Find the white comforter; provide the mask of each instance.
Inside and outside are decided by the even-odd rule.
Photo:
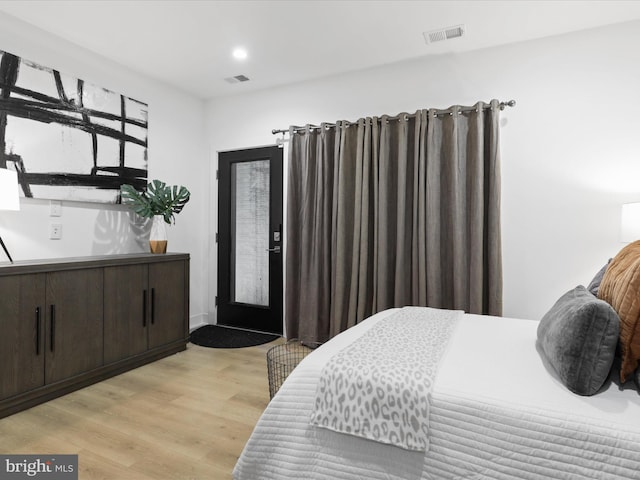
[[[260,419],[234,470],[235,480],[300,479],[388,480],[431,479],[640,479],[640,394],[630,386],[624,389],[613,383],[593,397],[580,397],[567,390],[543,365],[535,346],[537,322],[475,315],[463,315],[440,366],[432,396],[430,427],[430,447],[427,453],[415,452],[311,426],[309,422],[320,372],[330,358],[395,309],[380,313],[336,337],[304,359],[285,382]]]

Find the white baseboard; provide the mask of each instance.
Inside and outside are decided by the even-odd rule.
[[[192,315],[190,318],[189,327],[189,331],[190,333],[196,329],[202,326],[209,324],[208,317],[209,316],[205,313],[197,315]]]

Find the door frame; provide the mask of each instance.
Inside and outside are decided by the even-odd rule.
[[[216,235],[217,249],[217,290],[215,303],[217,324],[234,327],[279,334],[283,334],[283,269],[284,265],[283,256],[284,233],[283,228],[283,150],[281,146],[274,145],[229,151],[218,152],[217,191],[218,195],[217,210],[217,231]],[[222,226],[225,222],[231,223],[231,205],[222,201],[225,194],[229,200],[231,193],[230,182],[231,164],[270,159],[270,197],[276,196],[280,198],[280,206],[270,203],[269,236],[269,249],[280,246],[280,253],[270,252],[269,257],[269,307],[262,307],[231,302],[231,287],[229,282],[224,280],[231,278],[231,228],[225,236]],[[260,315],[256,316],[257,309],[270,312],[268,322],[265,328],[265,317]],[[273,232],[280,231],[280,241],[274,241]],[[251,319],[246,321],[239,322],[241,318]],[[223,315],[228,318],[222,320]]]

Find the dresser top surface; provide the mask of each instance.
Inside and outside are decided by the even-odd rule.
[[[125,265],[147,263],[157,263],[184,260],[189,260],[190,256],[186,253],[170,253],[162,254],[140,253],[133,254],[125,254],[71,257],[47,259],[39,259],[0,263],[0,275],[19,273],[25,273],[97,267]]]

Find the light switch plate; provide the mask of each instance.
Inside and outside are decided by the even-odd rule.
[[[57,201],[53,200],[51,201],[50,202],[50,216],[53,217],[60,217],[62,214],[62,205],[61,201]]]

